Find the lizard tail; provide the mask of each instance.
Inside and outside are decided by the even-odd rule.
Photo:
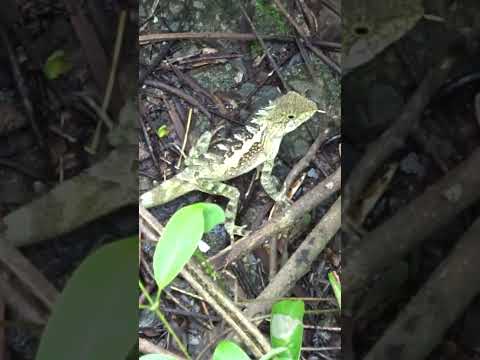
[[[140,204],[146,208],[154,207],[168,202],[196,189],[195,185],[180,179],[176,176],[163,182],[159,185],[151,190],[141,195],[139,200]]]

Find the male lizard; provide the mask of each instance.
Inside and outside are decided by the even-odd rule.
[[[232,240],[234,235],[246,236],[245,226],[235,226],[235,220],[240,193],[238,189],[223,182],[246,173],[262,165],[261,178],[261,184],[269,196],[277,202],[284,204],[288,203],[285,187],[279,188],[279,182],[272,174],[275,159],[284,135],[294,130],[318,112],[316,104],[312,101],[294,92],[289,92],[274,101],[271,105],[258,111],[240,132],[234,134],[232,139],[228,139],[211,147],[212,132],[203,133],[192,148],[185,162],[186,168],[180,173],[140,196],[140,202],[144,207],[149,208],[163,204],[177,198],[186,193],[197,190],[210,194],[223,196],[229,199],[225,213],[225,227]]]

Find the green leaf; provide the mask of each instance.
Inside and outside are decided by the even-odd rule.
[[[303,301],[291,300],[284,300],[275,303],[272,309],[272,317],[270,331],[272,347],[275,348],[287,347],[288,350],[277,355],[277,359],[282,360],[299,360],[303,337],[303,318],[305,310]]]
[[[225,221],[225,214],[222,208],[216,204],[210,203],[199,203],[191,205],[193,207],[198,207],[202,209],[204,218],[204,233],[207,233],[213,229],[217,225]]]
[[[139,360],[177,360],[177,359],[171,356],[166,355],[154,354],[147,354],[149,355],[144,355],[139,358]]]
[[[87,258],[74,273],[57,300],[51,316],[42,336],[36,360],[63,360],[67,358],[71,360],[112,360],[125,359],[138,339],[138,314],[135,310],[138,305],[138,294],[136,290],[138,278],[138,237],[131,237],[104,246]]]
[[[167,136],[169,133],[170,132],[167,126],[165,125],[161,125],[157,130],[157,135],[159,138],[163,138]]]
[[[224,221],[224,214],[222,209],[218,205],[206,203],[197,203],[182,208],[173,215],[167,223],[163,233],[156,247],[153,259],[153,267],[155,278],[160,291],[163,289],[175,278],[192,256],[197,248],[204,232],[208,232],[216,225]]]
[[[270,350],[267,354],[263,355],[259,360],[268,360],[278,355],[279,354],[284,352],[288,350],[288,348],[286,347],[277,347],[279,348],[274,348]]]
[[[73,66],[69,59],[67,57],[64,50],[57,50],[52,53],[47,59],[44,65],[43,70],[44,74],[48,79],[52,80],[56,79],[62,75],[69,72]]]
[[[251,360],[250,358],[238,345],[231,341],[223,340],[217,346],[213,355],[212,360]]]
[[[334,272],[329,272],[328,274],[328,278],[334,292],[339,308],[341,309],[341,285],[338,278]]]

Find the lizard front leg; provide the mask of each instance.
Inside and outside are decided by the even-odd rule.
[[[205,131],[198,139],[195,144],[191,149],[188,155],[189,158],[197,158],[198,156],[203,154],[207,152],[211,142],[212,134],[210,131]]]
[[[286,194],[286,189],[284,186],[280,187],[279,181],[272,173],[273,168],[274,164],[274,158],[268,159],[263,163],[260,180],[263,188],[267,193],[275,202],[288,205],[291,203]]]
[[[238,189],[232,186],[222,183],[212,182],[204,180],[197,180],[197,186],[200,191],[214,195],[219,195],[225,197],[229,199],[225,212],[225,228],[227,232],[230,236],[233,243],[234,235],[243,236],[247,236],[247,231],[245,230],[245,226],[239,226],[235,225],[235,220],[237,212],[240,194]]]

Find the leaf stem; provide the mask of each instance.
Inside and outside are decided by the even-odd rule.
[[[142,292],[149,303],[150,307],[148,308],[155,313],[160,320],[167,331],[173,338],[186,358],[189,360],[192,360],[185,345],[178,336],[168,322],[168,321],[160,310],[159,305],[159,301],[153,301],[150,295],[141,282],[139,280],[139,286]]]

